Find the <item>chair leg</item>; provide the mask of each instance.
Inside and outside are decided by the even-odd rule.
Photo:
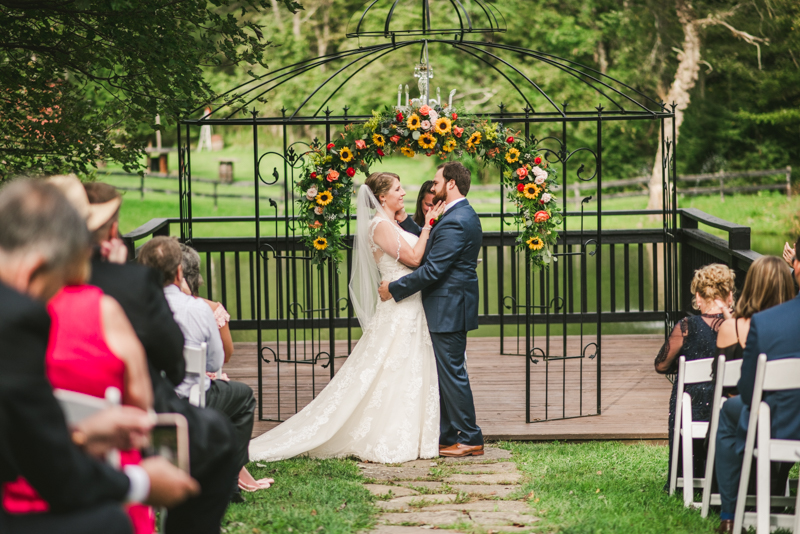
[[[759,421],[757,433],[757,485],[756,490],[757,534],[770,534],[771,498],[770,439],[771,430],[769,406],[763,402],[759,408]]]
[[[754,443],[747,443],[744,452],[742,467],[740,475],[739,486],[737,497],[733,532],[741,532],[744,522],[744,515],[751,468],[753,459]]]
[[[682,469],[683,477],[683,490],[684,506],[690,507],[694,499],[694,476],[693,453],[692,427],[691,398],[688,393],[684,393],[682,405],[682,437],[681,435],[683,452],[682,451],[683,463]]]
[[[677,487],[677,469],[681,439],[680,428],[681,430],[681,406],[682,396],[678,395],[676,399],[675,420],[674,422],[671,457],[671,464],[669,484],[669,495],[673,495]]]

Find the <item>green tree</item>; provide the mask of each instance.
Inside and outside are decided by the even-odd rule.
[[[128,171],[139,168],[144,143],[136,130],[146,123],[153,127],[157,113],[166,123],[216,96],[204,75],[204,68],[242,65],[266,67],[267,51],[273,44],[265,38],[258,16],[268,10],[297,12],[302,6],[291,0],[247,0],[0,0],[0,129],[0,179],[26,172],[89,171],[99,160],[112,159],[122,163]]]

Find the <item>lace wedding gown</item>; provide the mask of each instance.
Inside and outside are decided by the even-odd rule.
[[[304,455],[321,458],[354,456],[371,462],[394,463],[438,456],[439,420],[439,397],[436,364],[420,293],[398,302],[391,300],[379,303],[367,329],[342,367],[320,394],[301,411],[277,427],[251,441],[249,450],[252,461],[274,461]],[[409,268],[381,250],[369,239],[382,280],[393,281],[411,272]],[[419,238],[400,229],[392,222],[376,217],[370,226],[371,236],[378,223],[391,224],[397,231],[398,239],[405,239],[412,248]]]

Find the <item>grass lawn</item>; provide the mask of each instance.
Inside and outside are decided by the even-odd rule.
[[[313,460],[305,457],[267,464],[251,463],[248,468],[256,479],[267,477],[274,478],[277,483],[267,490],[254,493],[243,493],[247,502],[229,506],[223,525],[224,531],[231,534],[286,533],[322,533],[337,534],[354,533],[369,530],[373,524],[377,509],[373,504],[374,499],[362,485],[364,481],[354,460]]]
[[[699,510],[684,508],[679,498],[668,496],[662,489],[667,477],[667,446],[627,445],[616,442],[592,442],[577,444],[508,442],[500,444],[513,452],[513,459],[524,476],[520,493],[541,520],[537,523],[534,532],[634,534],[680,534],[711,533],[718,523],[716,514],[702,520]],[[366,532],[374,525],[379,509],[373,505],[374,499],[361,485],[364,481],[354,460],[328,460],[295,459],[269,464],[251,463],[249,467],[256,478],[268,476],[276,479],[276,484],[268,490],[246,495],[247,503],[229,507],[224,526],[226,532],[241,534],[266,533],[349,533]]]
[[[544,444],[513,442],[504,445],[514,453],[513,459],[525,477],[524,491],[541,521],[538,525],[541,532],[631,534],[673,534],[712,532],[718,523],[718,517],[712,513],[708,519],[701,518],[699,510],[684,508],[681,499],[667,495],[662,489],[667,477],[667,446],[627,445],[616,442],[591,442],[579,444],[550,443]]]

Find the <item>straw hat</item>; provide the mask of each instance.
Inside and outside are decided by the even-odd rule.
[[[119,208],[122,199],[119,197],[104,203],[96,204],[91,204],[83,186],[75,175],[65,175],[53,176],[47,179],[48,182],[54,185],[59,189],[78,212],[86,221],[88,230],[93,232],[101,227],[109,221]]]

